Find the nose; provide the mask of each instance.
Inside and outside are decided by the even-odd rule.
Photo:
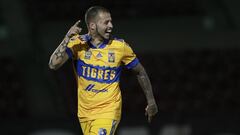
[[[112,22],[109,22],[108,25],[110,28],[113,28],[113,26]]]

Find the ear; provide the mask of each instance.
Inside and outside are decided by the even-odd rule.
[[[91,22],[90,21],[89,27],[91,30],[95,30],[96,28],[96,24]]]

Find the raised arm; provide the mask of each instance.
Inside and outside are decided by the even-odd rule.
[[[135,73],[136,73],[138,81],[141,86],[143,90],[147,100],[147,104],[148,104],[145,110],[146,111],[145,114],[146,115],[148,116],[148,122],[152,122],[151,121],[154,115],[158,112],[158,108],[156,104],[152,90],[152,87],[148,76],[144,68],[141,64],[140,62],[139,64],[138,64],[133,68],[132,68]]]
[[[80,33],[81,32],[81,28],[79,27],[78,26],[80,22],[80,20],[78,21],[71,27],[66,35],[63,40],[53,53],[50,58],[49,63],[49,68],[52,69],[56,70],[57,69],[63,65],[68,59],[69,58],[66,52],[66,48],[69,41],[72,36]]]

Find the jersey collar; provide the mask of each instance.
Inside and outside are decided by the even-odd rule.
[[[90,41],[91,40],[91,36],[87,34],[86,35],[85,33],[84,38],[87,42],[88,43],[90,48],[97,49],[101,49],[106,47],[106,46],[109,42],[109,40],[105,40],[97,47],[93,45]]]

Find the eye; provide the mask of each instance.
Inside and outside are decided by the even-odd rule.
[[[107,25],[109,22],[110,21],[106,21],[103,23]]]
[[[108,19],[103,22],[106,26],[107,25],[113,21],[110,19]]]

